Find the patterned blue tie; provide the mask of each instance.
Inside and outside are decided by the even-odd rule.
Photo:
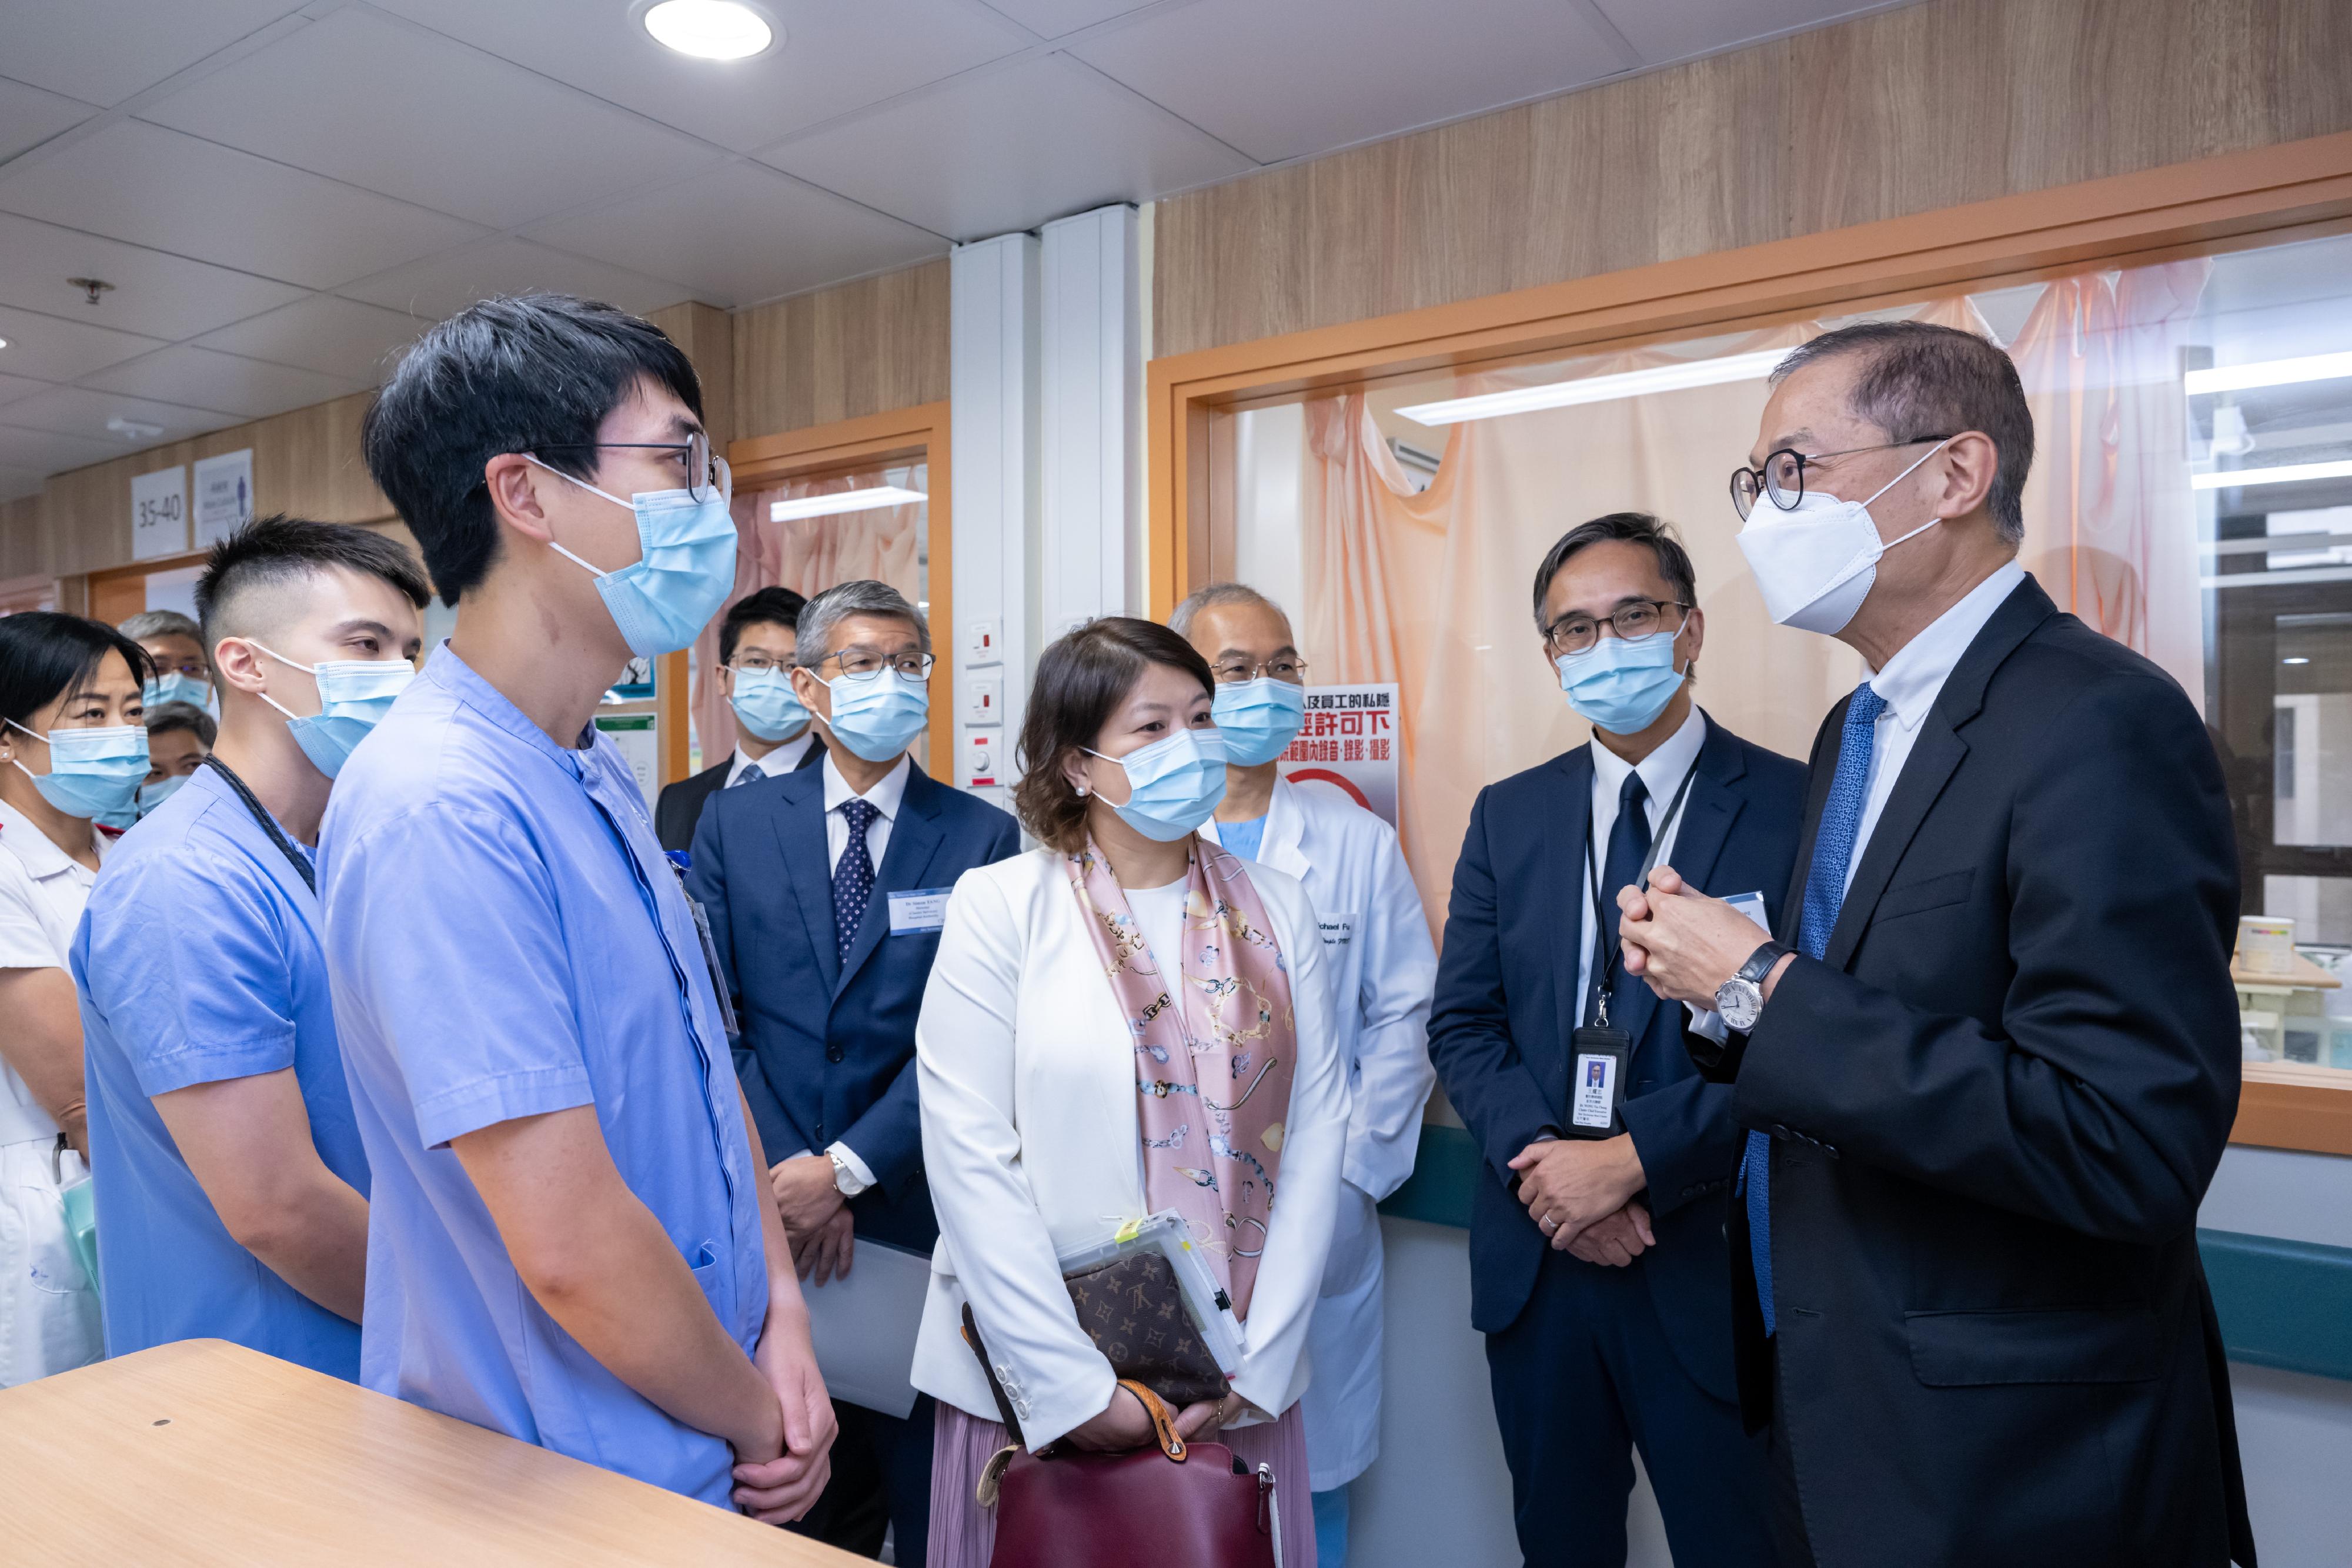
[[[765,776],[760,765],[756,763],[747,763],[745,767],[727,787],[731,788],[746,785],[761,780]]]
[[[867,842],[868,828],[880,814],[877,808],[861,799],[852,798],[841,809],[848,828],[848,841],[834,872],[833,891],[839,958],[845,965],[869,903],[875,882],[875,871]]]
[[[1875,721],[1887,706],[1866,681],[1856,688],[1846,711],[1835,769],[1818,829],[1801,911],[1799,947],[1807,956],[1822,958],[1843,902],[1846,882],[1867,797]],[[1748,1132],[1739,1171],[1749,1229],[1752,1262],[1766,1334],[1775,1334],[1769,1208],[1769,1137],[1760,1131]]]

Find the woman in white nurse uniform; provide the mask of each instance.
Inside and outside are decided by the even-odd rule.
[[[0,617],[0,1018],[8,1021],[0,1031],[0,1388],[94,1362],[103,1351],[98,1298],[68,1239],[60,1190],[85,1176],[87,1146],[79,1013],[68,963],[68,947],[114,826],[132,821],[136,790],[148,769],[141,691],[149,663],[139,646],[100,622],[44,611]]]

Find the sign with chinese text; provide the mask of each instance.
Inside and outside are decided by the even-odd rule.
[[[253,516],[253,451],[248,448],[199,460],[193,465],[193,505],[195,549],[207,549],[229,537]]]
[[[1307,686],[1303,727],[1280,759],[1280,774],[1297,787],[1335,793],[1373,812],[1392,827],[1398,822],[1400,738],[1396,725],[1397,688],[1393,684]]]

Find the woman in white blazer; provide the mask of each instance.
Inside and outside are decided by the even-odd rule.
[[[1185,1214],[1242,1313],[1243,1354],[1227,1398],[1179,1412],[1179,1430],[1227,1442],[1244,1463],[1274,1466],[1286,1563],[1312,1563],[1313,1539],[1299,1398],[1310,1374],[1305,1346],[1339,1199],[1349,1109],[1315,915],[1294,877],[1243,863],[1194,834],[1222,797],[1225,767],[1207,665],[1184,640],[1153,622],[1109,617],[1078,628],[1045,650],[1027,707],[1016,808],[1039,849],[966,873],[954,887],[916,1034],[925,1164],[941,1232],[913,1365],[914,1385],[938,1399],[929,1552],[932,1568],[985,1568],[996,1521],[973,1493],[982,1466],[1007,1440],[985,1373],[960,1330],[968,1301],[999,1381],[1033,1450],[1057,1441],[1115,1451],[1149,1440],[1149,1420],[1079,1324],[1056,1260],[1161,1207]],[[1174,1026],[1192,1050],[1155,1044]],[[1160,960],[1184,978],[1161,988]]]

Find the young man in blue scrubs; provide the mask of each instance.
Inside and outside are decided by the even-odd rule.
[[[112,1355],[185,1338],[219,1337],[350,1380],[358,1377],[370,1180],[342,1071],[320,937],[311,849],[341,757],[413,673],[427,584],[416,561],[399,543],[365,529],[273,517],[255,522],[214,549],[195,593],[225,693],[214,755],[119,843],[95,884],[70,953],[82,1020],[106,1340]]]
[[[660,1486],[778,1522],[799,1517],[824,1485],[834,1425],[758,1141],[741,1101],[703,941],[628,764],[591,723],[601,697],[629,664],[688,644],[732,589],[735,547],[728,474],[703,434],[697,372],[659,329],[609,307],[545,295],[486,301],[434,328],[409,350],[367,415],[362,442],[371,473],[413,531],[457,627],[343,772],[321,831],[320,883],[336,1019],[373,1183],[362,1361],[366,1385]]]

